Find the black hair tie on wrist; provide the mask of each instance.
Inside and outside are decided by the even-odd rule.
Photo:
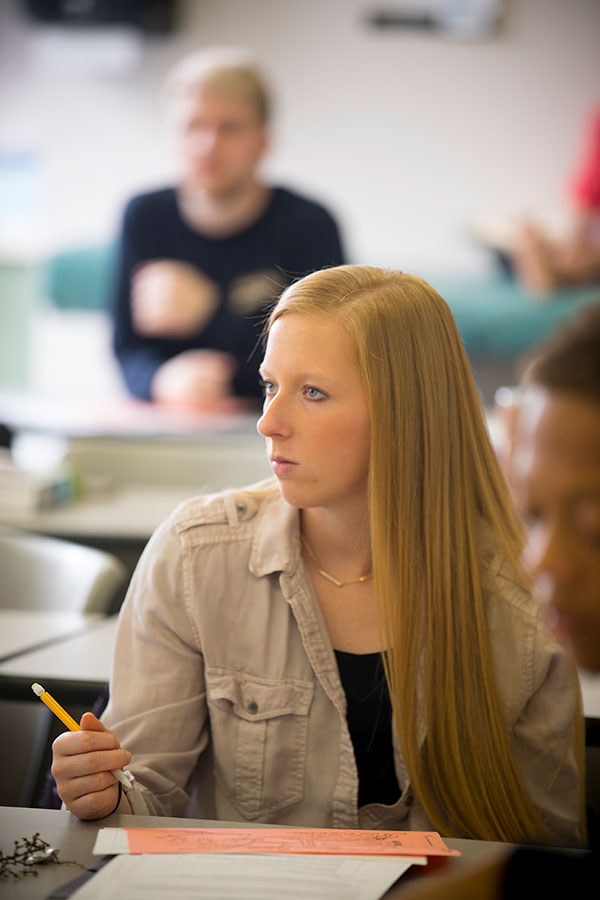
[[[111,815],[117,811],[121,801],[123,789],[122,783],[118,780],[118,792],[117,801],[115,807],[106,815]]]

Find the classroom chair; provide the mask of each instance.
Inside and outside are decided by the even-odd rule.
[[[109,614],[118,610],[128,574],[125,566],[119,559],[104,551],[63,540],[3,527],[0,531],[0,607]]]
[[[111,307],[111,296],[113,276],[117,261],[117,245],[115,241],[69,247],[47,258],[41,265],[41,290],[57,309],[68,310],[94,310],[109,311]]]
[[[128,576],[127,568],[119,559],[101,550],[80,545],[64,540],[3,527],[0,531],[0,608],[40,610],[78,611],[108,615],[117,611],[121,604]],[[11,774],[0,782],[0,800],[3,805],[31,806],[35,804],[48,764],[49,748],[55,729],[52,714],[40,703],[5,700],[0,703],[0,732],[12,736],[3,749],[10,758],[3,767],[3,772]]]

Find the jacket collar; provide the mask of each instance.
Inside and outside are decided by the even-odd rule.
[[[260,507],[249,562],[250,573],[258,577],[275,572],[291,573],[297,569],[300,558],[299,519],[299,511],[287,503],[278,491],[267,497]]]

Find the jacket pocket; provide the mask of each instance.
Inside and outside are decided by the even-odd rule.
[[[308,727],[308,715],[314,692],[314,685],[310,682],[289,679],[275,680],[260,678],[222,668],[208,668],[206,675],[212,746],[216,777],[231,800],[247,819],[255,819],[276,812],[300,801],[303,797],[304,789]]]

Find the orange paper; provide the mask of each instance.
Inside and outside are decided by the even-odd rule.
[[[395,856],[460,856],[460,851],[449,849],[437,832],[426,832],[298,828],[213,828],[126,828],[130,852],[134,854],[187,853],[279,853]]]

